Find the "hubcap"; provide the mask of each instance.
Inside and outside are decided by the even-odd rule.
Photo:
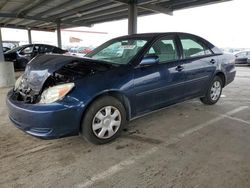
[[[215,81],[212,86],[211,88],[210,95],[212,100],[214,101],[218,100],[219,96],[220,98],[221,90],[222,90],[221,85],[219,81]]]
[[[106,106],[99,110],[94,117],[92,123],[92,129],[94,133],[98,138],[102,139],[106,139],[111,137],[118,131],[121,124],[121,115],[120,111],[116,108],[112,106]]]

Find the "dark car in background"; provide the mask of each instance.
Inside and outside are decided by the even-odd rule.
[[[240,51],[242,52],[237,52],[235,55],[236,58],[235,61],[236,64],[246,64],[250,65],[250,51]]]
[[[119,136],[127,121],[167,106],[190,99],[199,98],[204,104],[211,105],[216,104],[220,97],[223,88],[234,80],[236,72],[233,55],[224,54],[216,47],[206,40],[194,35],[183,33],[154,33],[150,34],[137,34],[116,38],[105,43],[83,58],[73,56],[55,55],[39,55],[28,64],[23,75],[16,81],[15,88],[10,91],[7,96],[7,104],[9,111],[9,116],[16,126],[27,133],[41,138],[57,138],[69,135],[76,135],[81,133],[86,140],[96,144],[101,144],[109,142]]]
[[[8,47],[3,47],[3,52],[8,52],[6,51],[12,50]]]
[[[26,65],[31,59],[35,57],[39,54],[45,54],[52,53],[59,54],[63,54],[67,52],[66,50],[63,50],[55,46],[43,44],[29,44],[27,45],[23,45],[10,50],[4,53],[5,62],[6,61],[10,61],[14,62],[14,66],[15,70],[24,70],[26,66]]]

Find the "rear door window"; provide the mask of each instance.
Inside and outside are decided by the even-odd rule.
[[[45,45],[41,45],[39,51],[41,53],[51,53],[53,49],[53,47],[51,46]]]
[[[39,45],[35,45],[33,49],[33,51],[36,55],[39,51]]]
[[[52,53],[54,53],[61,54],[65,52],[61,49],[56,47],[54,47],[52,51]]]
[[[190,58],[202,56],[211,55],[212,53],[210,49],[202,43],[197,40],[196,40],[192,38],[185,37],[181,37],[181,43],[182,45],[184,58]]]

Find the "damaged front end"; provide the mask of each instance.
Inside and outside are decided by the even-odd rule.
[[[96,72],[105,71],[113,66],[106,64],[102,62],[97,62],[94,60],[86,58],[79,58],[70,56],[56,55],[41,55],[32,60],[27,66],[24,73],[16,82],[14,90],[13,98],[18,101],[22,101],[25,103],[51,103],[63,98],[68,93],[74,88],[74,81],[83,77],[95,74]]]

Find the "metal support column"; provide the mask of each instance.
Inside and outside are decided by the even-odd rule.
[[[2,39],[1,28],[0,29],[0,62],[4,62],[4,58],[3,51]]]
[[[137,14],[138,16],[137,6],[136,2],[133,0],[131,0],[128,5],[128,34],[136,34],[137,32]]]
[[[57,24],[57,37],[58,47],[61,48],[62,48],[61,34],[61,25],[59,21]]]
[[[32,40],[31,29],[28,29],[28,40],[29,44],[32,44]]]
[[[13,86],[15,82],[15,75],[14,71],[13,62],[5,62],[4,59],[3,48],[2,44],[1,27],[0,30],[0,87],[6,87]]]

